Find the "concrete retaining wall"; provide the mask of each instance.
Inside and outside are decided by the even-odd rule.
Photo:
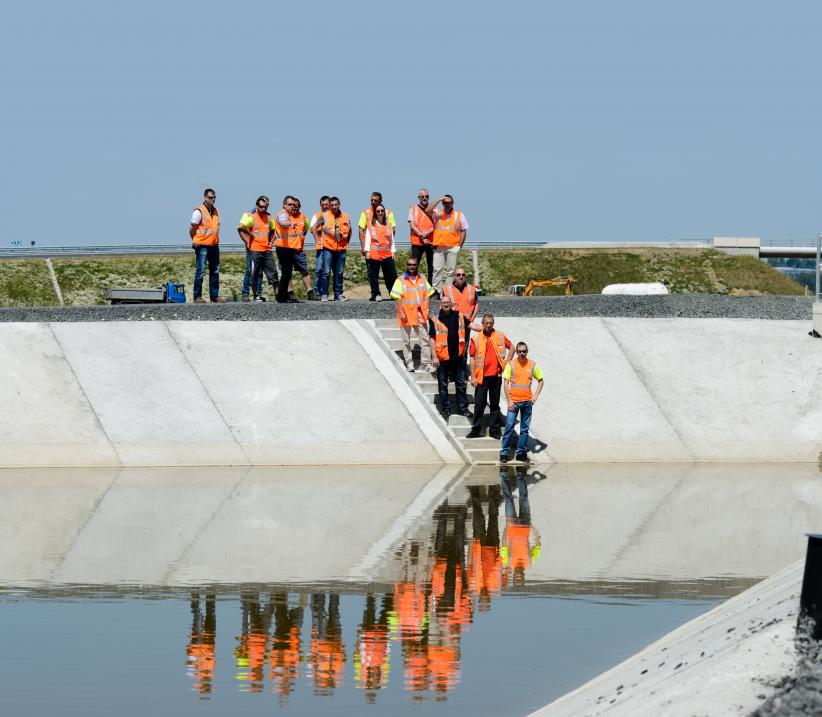
[[[25,466],[344,464],[460,463],[462,459],[441,421],[420,409],[417,397],[368,331],[357,330],[357,322],[334,321],[254,322],[209,321],[0,323],[0,467]],[[533,414],[532,435],[547,447],[534,453],[535,462],[568,461],[817,461],[822,447],[822,343],[809,338],[807,322],[692,319],[498,318],[498,325],[514,339],[525,339],[547,375],[545,391]]]

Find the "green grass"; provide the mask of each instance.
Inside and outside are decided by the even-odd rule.
[[[712,250],[678,249],[601,250],[537,249],[487,250],[479,250],[481,284],[486,295],[504,291],[512,284],[526,284],[530,280],[573,274],[575,278],[574,294],[600,293],[606,284],[659,281],[664,282],[672,293],[695,293],[801,295],[803,287],[754,257],[728,255]],[[188,300],[192,298],[194,263],[193,255],[52,259],[66,305],[89,305],[105,303],[104,290],[108,287],[152,288],[169,281],[185,283]],[[57,304],[44,260],[0,260],[0,306],[53,306]],[[221,258],[221,295],[239,301],[246,258],[238,254],[224,254]],[[350,251],[346,259],[346,291],[367,283],[364,261],[358,251]],[[473,280],[472,254],[467,250],[461,253],[459,263]],[[298,276],[291,282],[298,297],[305,298],[305,290]],[[539,294],[563,294],[562,288],[541,288]],[[397,257],[397,266],[403,268],[408,251],[399,251]],[[310,247],[306,252],[313,277],[314,250]]]

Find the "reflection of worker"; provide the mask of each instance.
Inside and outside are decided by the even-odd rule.
[[[500,462],[506,462],[509,458],[510,448],[518,413],[520,417],[520,433],[517,445],[516,461],[528,461],[527,448],[532,409],[538,398],[543,386],[543,374],[536,362],[528,358],[528,348],[526,342],[519,342],[516,346],[516,359],[510,362],[505,368],[502,375],[508,407],[508,412],[500,452]],[[538,381],[536,390],[532,392],[531,387],[534,380]]]
[[[472,522],[472,539],[469,552],[470,560],[468,571],[469,588],[478,596],[479,608],[482,612],[489,610],[492,596],[499,594],[501,588],[502,566],[500,550],[500,539],[498,523],[499,506],[502,501],[499,484],[490,486],[469,486],[471,504]],[[483,509],[483,493],[487,494],[487,525]]]
[[[431,353],[429,343],[428,318],[429,312],[429,297],[435,292],[426,279],[418,273],[418,263],[416,259],[407,258],[405,273],[397,279],[390,293],[391,297],[395,299],[398,323],[403,333],[403,357],[408,372],[414,372],[411,338],[412,332],[416,333],[421,355],[421,370],[427,372],[431,370]]]
[[[209,293],[211,301],[217,303],[225,303],[225,299],[219,298],[219,277],[220,261],[219,240],[220,218],[219,212],[214,204],[216,197],[216,191],[208,187],[204,193],[203,202],[193,211],[189,231],[195,256],[196,263],[193,292],[194,303],[206,303],[202,296],[202,287],[206,264],[208,264],[209,276]]]
[[[264,274],[270,286],[276,291],[279,280],[276,266],[271,249],[272,236],[276,229],[274,221],[268,211],[269,205],[269,199],[265,196],[259,196],[256,201],[255,209],[249,212],[244,213],[237,228],[238,234],[246,247],[247,255],[250,259],[251,269],[248,281],[243,284],[243,301],[249,301],[248,292],[252,288],[254,301],[264,301],[262,294],[262,279]]]
[[[345,663],[347,658],[343,641],[339,609],[339,593],[330,593],[328,599],[328,607],[326,612],[324,594],[314,594],[311,598],[312,626],[309,662],[313,676],[315,695],[329,695],[343,683]]]
[[[194,682],[194,688],[202,695],[211,694],[215,663],[216,620],[215,597],[214,593],[207,593],[205,597],[205,616],[201,611],[199,594],[192,592],[191,601],[192,624],[187,653],[188,673]]]
[[[268,646],[268,636],[271,620],[272,611],[271,600],[263,607],[259,595],[249,594],[242,594],[241,599],[242,619],[241,632],[235,652],[235,661],[237,669],[237,678],[240,690],[250,692],[261,692],[264,684],[263,670],[267,656]]]
[[[481,434],[481,422],[486,405],[490,405],[489,426],[489,434],[491,438],[499,439],[501,435],[501,418],[499,402],[501,389],[503,368],[511,361],[514,352],[512,343],[503,332],[496,331],[494,327],[494,317],[490,314],[485,314],[482,319],[483,331],[478,333],[470,340],[471,370],[469,381],[475,388],[475,406],[473,422],[467,438],[479,438]]]
[[[444,283],[450,283],[457,263],[458,254],[466,239],[469,226],[465,217],[462,213],[454,209],[454,201],[452,195],[443,195],[431,206],[434,229],[432,240],[434,247],[434,271],[433,285],[436,291],[441,292]],[[442,210],[436,210],[437,205],[442,203]]]
[[[538,530],[532,525],[527,482],[527,470],[525,466],[517,466],[515,479],[513,471],[507,467],[500,469],[500,483],[505,502],[506,524],[502,540],[502,562],[506,569],[503,578],[503,584],[507,584],[509,575],[514,586],[522,586],[525,581],[525,572],[539,555],[541,548],[541,540]],[[519,510],[517,511],[512,490],[512,482],[516,479],[516,489],[518,494]],[[530,540],[533,534],[533,544]]]
[[[383,595],[380,615],[376,616],[376,597],[370,592],[366,597],[363,620],[358,631],[357,645],[354,656],[355,680],[358,688],[366,689],[366,702],[375,703],[376,691],[386,686],[388,682],[390,668],[389,615],[393,610],[393,595]]]
[[[302,660],[301,643],[301,631],[306,601],[306,594],[300,594],[299,603],[296,607],[289,607],[287,594],[281,593],[273,596],[272,600],[275,626],[270,653],[270,677],[273,689],[279,696],[280,704],[285,705],[299,675],[299,667]]]

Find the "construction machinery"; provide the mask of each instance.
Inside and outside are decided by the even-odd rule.
[[[186,303],[185,285],[169,282],[162,286],[148,289],[142,288],[138,289],[130,288],[116,288],[106,287],[104,295],[106,300],[110,301],[111,305],[120,304],[178,303]]]
[[[538,287],[548,286],[565,287],[564,295],[569,296],[573,295],[573,287],[574,279],[573,275],[568,275],[541,280],[530,280],[527,285],[519,284],[510,285],[507,292],[498,293],[494,296],[534,296],[534,290]]]

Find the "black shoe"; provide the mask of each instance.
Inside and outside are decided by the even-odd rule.
[[[450,408],[446,408],[441,411],[443,417],[447,422],[448,418],[452,415],[452,412]]]
[[[293,304],[297,304],[302,303],[302,302],[292,296],[289,296],[289,297],[286,302],[286,303]]]
[[[466,408],[467,409],[460,410],[456,413],[461,416],[468,418],[472,418],[473,417],[470,411]]]
[[[529,462],[529,458],[527,454],[516,454],[515,459],[515,460],[519,462],[527,463]]]
[[[499,462],[503,464],[507,463],[509,461],[509,457],[506,455],[501,455],[499,458]]]
[[[473,428],[464,436],[469,439],[481,438],[481,433],[479,429]]]
[[[489,432],[489,437],[495,439],[501,439],[501,431],[498,429],[490,429]]]
[[[370,297],[369,301],[374,302],[376,301],[376,297],[375,296],[371,296],[371,299]]]

